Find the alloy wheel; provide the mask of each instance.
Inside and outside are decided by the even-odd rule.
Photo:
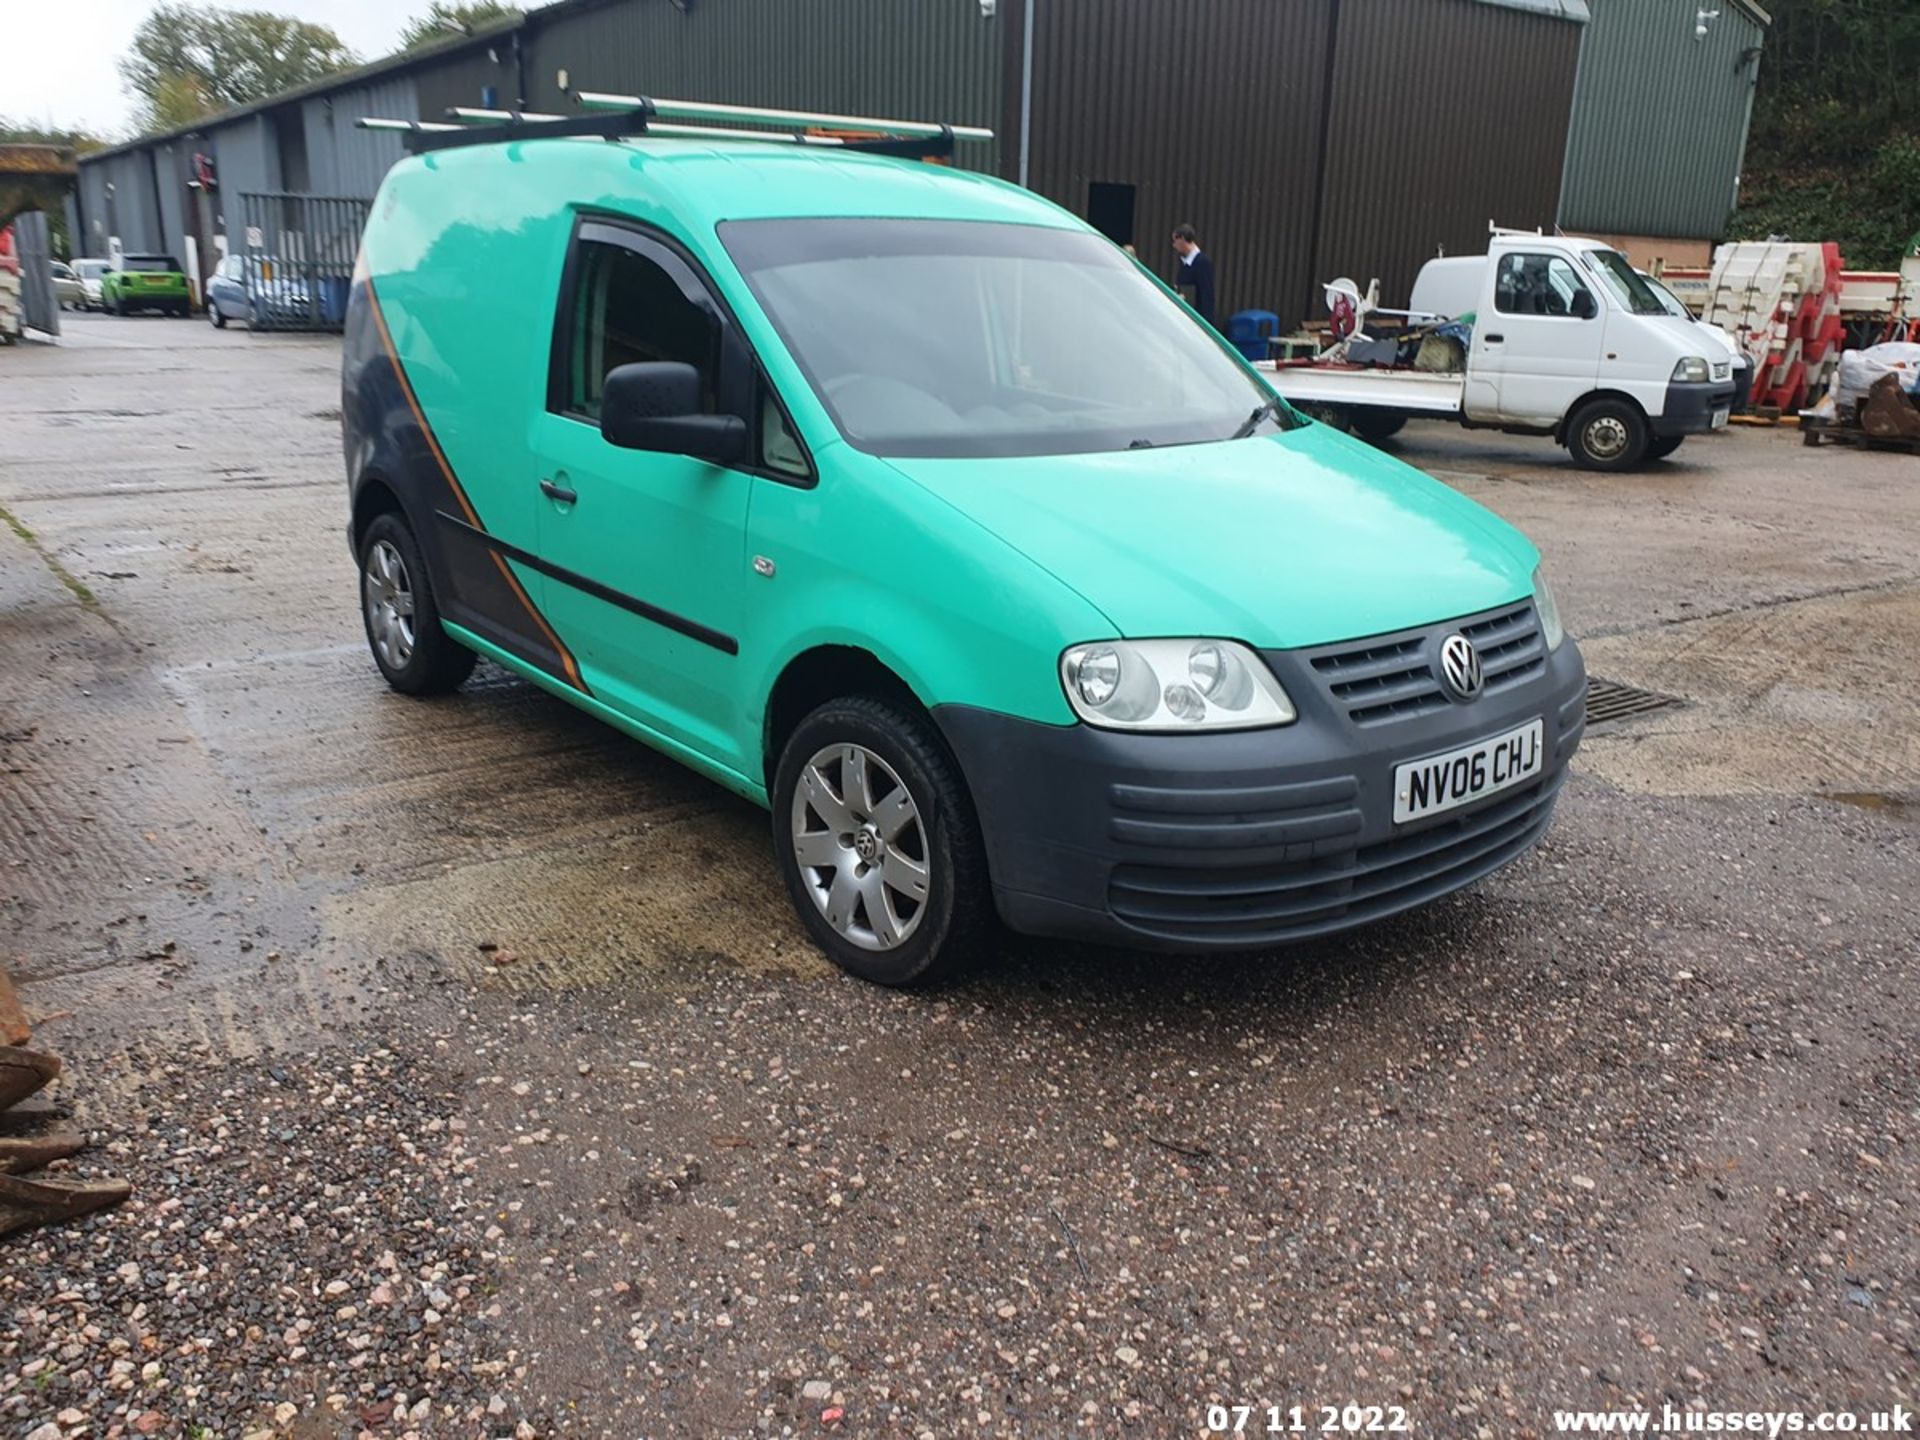
[[[833,929],[855,946],[874,951],[892,950],[911,939],[925,913],[930,881],[929,848],[926,826],[906,785],[885,761],[864,746],[844,742],[820,749],[807,763],[793,792],[790,837],[805,889]]]
[[[391,670],[403,670],[413,656],[415,643],[414,614],[414,594],[406,564],[395,546],[381,538],[369,550],[363,582],[363,600],[370,633],[381,658]]]

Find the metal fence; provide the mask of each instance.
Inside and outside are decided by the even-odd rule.
[[[240,197],[244,229],[242,249],[251,327],[264,330],[339,330],[343,329],[353,268],[371,202],[360,198],[318,196],[285,192],[241,192]]]
[[[48,216],[42,211],[29,211],[20,215],[14,222],[14,233],[20,267],[20,295],[24,324],[29,328],[57,336],[60,331],[60,308],[52,287],[50,229]]]

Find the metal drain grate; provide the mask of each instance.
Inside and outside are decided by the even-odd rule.
[[[1586,700],[1586,718],[1589,726],[1602,724],[1683,704],[1679,697],[1646,690],[1595,677],[1590,677]]]

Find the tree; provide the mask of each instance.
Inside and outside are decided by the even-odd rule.
[[[1760,238],[1777,234],[1804,241],[1838,241],[1849,269],[1891,269],[1920,224],[1920,7],[1911,0],[1768,0],[1773,23],[1764,40],[1739,208],[1732,220],[1732,238]]]
[[[21,143],[51,145],[70,149],[77,155],[104,148],[111,142],[86,130],[49,128],[0,116],[0,143]],[[58,207],[47,211],[50,223],[52,250],[56,256],[69,257],[73,254],[72,239],[66,231],[64,207]]]
[[[401,34],[399,49],[409,50],[461,33],[471,33],[475,30],[505,20],[517,18],[523,13],[518,7],[495,0],[471,0],[467,3],[449,3],[445,0],[434,0],[428,10],[408,23]]]
[[[294,18],[257,11],[228,10],[170,0],[157,6],[136,29],[130,51],[118,61],[124,83],[140,103],[139,126],[145,132],[188,123],[218,110],[252,102],[354,66],[358,60],[331,29]]]
[[[49,128],[38,126],[26,121],[0,116],[0,143],[19,143],[52,145],[70,149],[78,155],[107,147],[111,142],[107,139],[84,130]]]

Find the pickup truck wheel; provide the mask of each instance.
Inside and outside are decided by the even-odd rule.
[[[1356,407],[1351,413],[1351,432],[1370,443],[1377,443],[1393,436],[1402,429],[1408,418],[1405,412],[1374,406]]]
[[[1646,458],[1650,460],[1658,460],[1666,458],[1679,449],[1685,437],[1681,436],[1650,438],[1646,451]]]
[[[402,516],[391,512],[377,516],[368,526],[359,550],[363,620],[375,663],[393,689],[413,695],[443,694],[458,688],[472,672],[478,656],[449,637],[442,628],[424,561],[409,527]]]
[[[928,721],[895,702],[866,696],[828,701],[800,722],[782,750],[772,794],[776,853],[791,899],[810,935],[834,962],[858,978],[893,987],[924,985],[953,971],[993,932],[993,909],[983,847],[970,801],[956,767]]]
[[[1297,402],[1294,408],[1311,419],[1344,433],[1351,432],[1355,427],[1354,422],[1355,412],[1349,406],[1316,402]]]
[[[1649,438],[1645,419],[1637,407],[1624,400],[1602,398],[1590,402],[1575,413],[1567,429],[1567,443],[1575,462],[1584,468],[1602,471],[1623,471],[1637,466],[1645,456]]]

